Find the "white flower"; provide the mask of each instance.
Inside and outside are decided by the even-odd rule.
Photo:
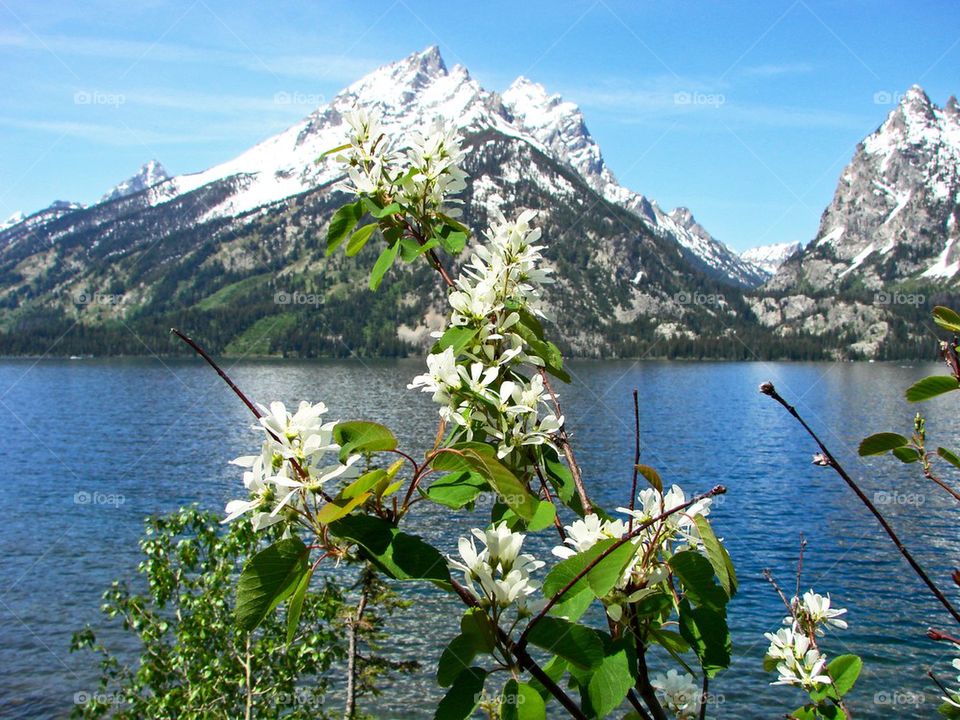
[[[457,367],[453,348],[449,347],[440,353],[428,355],[427,359],[428,373],[416,376],[407,387],[410,389],[421,388],[423,392],[434,392],[433,401],[442,404],[449,402],[450,392],[459,388],[461,379]]]
[[[248,500],[233,500],[228,502],[225,508],[226,516],[222,523],[228,523],[249,512],[254,511],[253,524],[255,530],[260,530],[282,520],[282,518],[272,516],[269,511],[271,503],[275,500],[276,494],[274,487],[267,480],[272,473],[274,458],[280,456],[275,452],[276,444],[268,440],[263,445],[260,455],[238,457],[230,463],[246,469],[243,475],[243,483],[248,492]]]
[[[682,511],[678,511],[655,524],[658,529],[666,529],[670,535],[664,539],[669,541],[678,540],[696,548],[700,546],[699,532],[693,519],[698,515],[706,516],[710,513],[711,498],[703,498]],[[685,504],[688,500],[683,490],[675,484],[664,495],[654,488],[643,489],[638,495],[639,509],[618,508],[618,511],[631,515],[639,522],[647,522]]]
[[[810,648],[801,654],[800,650],[809,642],[804,636],[797,636],[797,642],[795,646],[795,655],[787,658],[777,664],[778,678],[772,685],[794,685],[809,690],[832,682],[826,671],[827,660],[816,648]]]
[[[591,513],[565,527],[567,536],[563,545],[555,546],[552,551],[555,556],[566,559],[574,555],[588,550],[602,540],[620,538],[627,532],[627,524],[619,520],[601,520],[598,515]]]
[[[299,459],[307,458],[312,454],[336,448],[332,441],[332,430],[334,423],[324,425],[320,417],[328,411],[324,403],[311,404],[303,400],[294,414],[289,413],[282,402],[272,402],[268,408],[260,406],[262,414],[259,420],[261,426],[281,445],[284,456]]]
[[[818,634],[824,634],[820,626],[824,625],[844,629],[848,627],[847,622],[839,618],[846,614],[847,610],[842,608],[832,610],[830,596],[822,596],[810,590],[803,595],[802,600],[795,597],[793,601],[794,612],[804,620],[807,620],[815,626]]]
[[[462,570],[469,589],[484,603],[501,608],[516,604],[521,608],[527,605],[527,598],[535,592],[540,585],[531,579],[531,573],[543,567],[544,563],[527,554],[520,554],[525,535],[511,531],[506,523],[500,523],[484,531],[475,528],[472,533],[485,547],[478,551],[474,539],[460,538],[458,548],[462,561],[450,560],[451,567]],[[476,590],[475,583],[479,584],[480,592]]]
[[[666,674],[658,673],[651,678],[651,684],[662,698],[665,708],[672,713],[679,719],[694,718],[699,710],[701,700],[701,690],[697,685],[692,675],[685,673],[681,675],[676,669],[670,669]]]

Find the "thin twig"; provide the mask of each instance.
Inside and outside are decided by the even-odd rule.
[[[559,445],[565,457],[576,487],[584,514],[591,514],[593,509],[582,480],[582,476],[579,465],[576,460],[565,427],[561,426],[558,432]],[[562,416],[562,413],[558,397],[554,390],[545,369],[540,368],[539,373],[547,390],[554,404],[558,418]]]
[[[640,460],[641,453],[640,436],[640,425],[638,396],[638,392],[635,388],[633,391],[633,401],[635,425],[635,448],[631,492],[629,504],[629,510],[634,511],[637,498],[638,475],[639,471],[638,467]],[[628,524],[628,531],[633,531],[634,516],[631,514]]]
[[[495,630],[501,642],[508,647],[522,668],[526,670],[544,686],[576,720],[587,720],[586,716],[580,708],[542,669],[530,656],[524,648],[512,643],[500,627],[496,625]],[[470,607],[479,607],[479,602],[468,589],[455,580],[451,579],[451,584],[454,590],[464,603]]]
[[[772,383],[766,382],[760,388],[762,393],[770,396],[780,404],[797,420],[818,446],[830,465],[845,482],[867,508],[875,517],[890,539],[915,572],[958,623],[960,623],[960,613],[930,578],[926,572],[907,549],[884,517],[855,481],[848,474],[816,434],[798,413],[796,409],[784,400],[777,392]]]

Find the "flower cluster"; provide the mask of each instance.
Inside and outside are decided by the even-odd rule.
[[[791,615],[784,618],[784,627],[775,633],[765,633],[765,638],[771,642],[765,657],[774,664],[779,677],[772,685],[794,685],[810,691],[832,682],[827,670],[827,659],[817,646],[815,638],[824,635],[827,628],[847,629],[847,623],[839,618],[847,613],[846,609],[832,609],[829,596],[822,596],[810,590],[801,597],[794,597],[790,602]]]
[[[692,720],[698,717],[702,699],[701,690],[696,684],[692,675],[686,673],[680,674],[676,669],[671,669],[666,674],[660,673],[651,677],[651,684],[656,690],[662,701],[665,710],[670,711],[677,720]]]
[[[378,113],[358,107],[344,113],[344,118],[350,127],[349,143],[340,149],[335,159],[344,165],[348,176],[340,187],[349,193],[374,197],[383,205],[396,201],[407,204],[420,216],[443,213],[450,218],[459,215],[459,210],[447,205],[458,202],[450,198],[465,189],[467,175],[460,166],[462,160],[461,139],[454,126],[446,126],[438,118],[427,133],[412,132],[409,147],[401,154],[394,154],[387,139]]]
[[[474,539],[464,537],[460,538],[458,548],[462,561],[450,560],[451,567],[463,571],[467,586],[483,605],[493,608],[496,612],[515,604],[522,613],[529,609],[528,599],[539,587],[539,583],[531,579],[531,573],[543,567],[544,563],[527,554],[520,553],[525,538],[524,534],[511,531],[506,523],[501,522],[484,531],[473,529],[472,534],[485,546],[478,551]]]
[[[631,541],[636,548],[633,558],[625,567],[623,573],[614,590],[604,601],[608,615],[615,621],[621,620],[624,605],[634,601],[644,588],[652,587],[665,580],[668,574],[665,554],[683,546],[701,547],[694,517],[709,515],[711,500],[707,498],[695,503],[685,510],[658,521],[635,536]],[[563,544],[553,548],[552,553],[556,556],[565,559],[586,551],[603,540],[623,538],[629,531],[629,523],[619,519],[603,520],[597,515],[589,514],[565,527],[566,538]],[[687,502],[685,492],[675,484],[665,495],[653,488],[641,491],[638,496],[639,509],[618,508],[620,512],[632,516],[637,524],[646,522]]]
[[[323,423],[321,418],[328,410],[323,403],[312,404],[302,401],[295,413],[290,413],[282,402],[274,402],[268,407],[260,406],[261,416],[255,429],[264,434],[260,454],[236,458],[232,463],[244,468],[243,481],[249,495],[247,500],[231,500],[226,507],[227,518],[223,522],[229,522],[246,513],[252,512],[255,529],[259,530],[304,512],[310,512],[326,483],[336,478],[348,478],[357,475],[354,465],[359,456],[353,455],[342,464],[337,457],[340,447],[332,441],[335,422]]]
[[[542,247],[536,244],[541,232],[529,225],[536,213],[525,211],[512,223],[499,215],[492,225],[485,244],[477,247],[449,298],[452,307],[451,326],[473,333],[459,360],[451,347],[427,357],[428,372],[414,378],[409,387],[433,393],[434,401],[442,405],[440,414],[447,422],[460,427],[466,439],[473,439],[481,434],[498,445],[498,457],[504,458],[521,448],[549,443],[553,434],[560,430],[564,419],[550,410],[549,393],[540,375],[525,376],[521,371],[523,365],[544,366],[544,360],[533,352],[523,335],[530,332],[530,318],[538,312],[539,285],[549,281],[549,269],[538,269]]]

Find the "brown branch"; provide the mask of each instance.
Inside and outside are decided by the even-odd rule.
[[[946,597],[908,550],[884,517],[855,481],[848,474],[816,434],[799,414],[795,408],[784,400],[777,392],[773,384],[765,381],[760,388],[761,392],[771,397],[787,410],[801,425],[816,443],[829,464],[874,516],[893,543],[915,572],[958,623],[960,623],[960,613]]]
[[[497,625],[495,630],[502,644],[508,647],[521,667],[526,670],[544,686],[576,720],[588,720],[586,716],[581,709],[539,666],[524,649],[512,643],[504,631]],[[451,579],[451,583],[454,590],[464,603],[470,607],[479,607],[479,602],[468,589],[455,580]]]
[[[635,448],[629,509],[634,511],[637,498],[637,488],[639,471],[638,467],[640,460],[641,453],[640,434],[640,425],[638,396],[638,392],[635,388],[633,391],[633,401],[635,425]],[[630,532],[633,529],[634,517],[631,515],[628,526]]]
[[[928,465],[924,470],[924,476],[932,481],[946,491],[956,500],[960,503],[960,493],[934,474]]]
[[[565,457],[576,487],[585,516],[593,512],[592,505],[585,490],[579,465],[576,460],[565,427],[561,426],[558,432],[559,446]],[[544,384],[554,404],[558,419],[562,414],[559,401],[545,370],[540,367],[539,372]]]

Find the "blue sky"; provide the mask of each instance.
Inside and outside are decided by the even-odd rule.
[[[960,90],[960,3],[839,1],[689,2],[552,1],[444,3],[398,0],[379,2],[218,2],[0,0],[0,74],[5,92],[0,117],[0,221],[15,210],[33,211],[59,198],[90,203],[153,157],[174,173],[198,171],[229,158],[290,125],[365,72],[434,43],[439,45],[448,65],[464,64],[487,89],[502,90],[520,73],[579,104],[612,169],[624,184],[655,199],[666,208],[686,204],[709,231],[737,249],[790,240],[809,241],[857,142],[881,123],[901,92],[919,82],[938,105]]]

